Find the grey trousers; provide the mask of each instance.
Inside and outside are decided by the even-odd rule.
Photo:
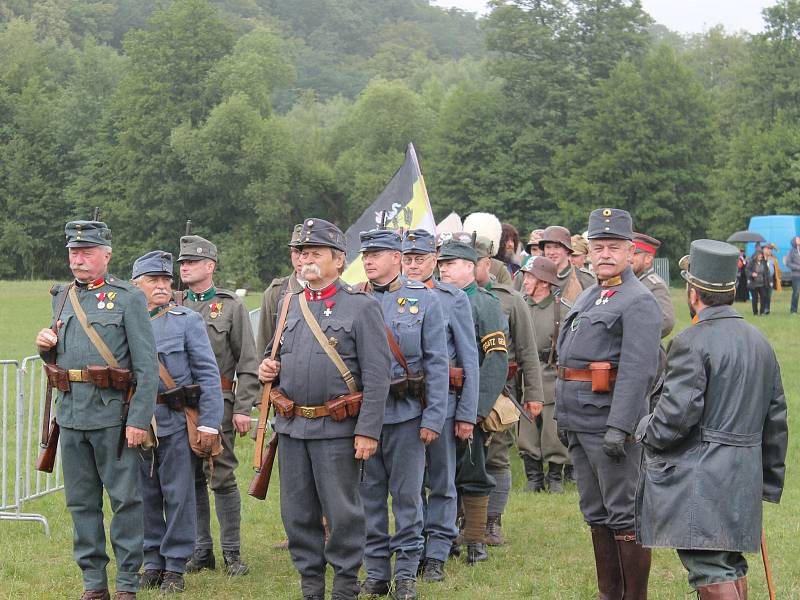
[[[159,438],[159,444],[155,451],[155,464],[151,474],[151,462],[153,451],[142,452],[143,459],[140,464],[142,494],[144,502],[144,569],[157,569],[183,573],[188,559],[192,556],[196,535],[196,509],[193,456],[186,429],[174,433]]]
[[[425,456],[425,447],[419,437],[421,417],[403,423],[384,425],[376,455],[366,463],[365,478],[360,487],[367,523],[367,542],[365,550],[365,565],[368,577],[387,581],[392,579],[391,556],[395,554],[394,576],[396,580],[416,578],[416,573],[423,549],[423,524],[421,491],[423,483]],[[388,495],[391,494],[395,528],[393,536],[389,532]]]
[[[570,431],[568,435],[570,456],[574,467],[579,495],[581,511],[587,524],[604,526],[614,530],[629,531],[634,530],[634,505],[641,460],[642,447],[629,441],[625,446],[627,455],[624,459],[615,459],[606,455],[602,449],[604,433],[587,433]]]
[[[301,588],[304,595],[324,595],[326,563],[334,569],[333,592],[351,596],[356,593],[358,572],[362,563],[366,536],[364,511],[358,489],[359,463],[355,459],[354,441],[352,437],[315,440],[295,439],[280,433],[278,447],[281,515],[288,539],[290,556],[301,577]],[[324,540],[323,515],[327,518],[331,535],[326,545]]]
[[[735,580],[745,576],[748,570],[748,565],[744,556],[738,552],[699,550],[686,550],[678,549],[677,553],[681,561],[688,572],[688,582],[695,589],[701,586]]]
[[[453,417],[445,420],[442,432],[438,439],[426,448],[427,483],[430,490],[425,499],[426,510],[425,515],[424,534],[426,542],[425,547],[425,557],[446,561],[452,544],[459,532],[456,526],[457,506],[457,495],[455,483],[456,457],[456,445]]]
[[[109,559],[106,550],[106,539],[103,514],[103,488],[108,492],[113,514],[110,525],[110,538],[117,564],[116,591],[136,592],[138,588],[138,574],[143,558],[143,505],[139,485],[138,449],[124,446],[120,460],[115,457],[120,430],[120,426],[94,430],[78,430],[61,427],[60,439],[66,503],[73,519],[73,556],[82,572],[84,589],[89,590],[108,589],[106,569]]]

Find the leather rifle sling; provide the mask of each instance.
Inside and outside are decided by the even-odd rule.
[[[270,402],[269,398],[272,387],[272,382],[264,384],[262,391],[261,400],[259,408],[259,418],[256,435],[256,450],[253,457],[253,468],[256,470],[261,470],[264,451],[264,435],[269,412]],[[280,346],[287,315],[293,294],[288,293],[284,295],[277,324],[273,338],[273,342],[270,357],[274,361]]]
[[[386,336],[388,343],[393,355],[403,368],[406,373],[406,376],[411,376],[407,361],[400,348],[393,334],[387,325],[385,325]]]
[[[80,305],[75,289],[73,286],[69,291],[69,298],[76,316],[84,331],[92,343],[109,366],[119,368],[119,364],[108,347],[93,327],[88,322],[86,314]]]
[[[41,446],[46,448],[48,441],[51,416],[52,396],[52,387],[48,378],[47,383],[47,394],[42,422],[41,435]],[[53,324],[50,329],[58,336],[58,322],[65,306],[69,293],[74,288],[74,283],[70,283],[59,299],[54,316]],[[53,350],[55,353],[55,346]]]
[[[327,340],[316,319],[310,310],[305,294],[301,293],[299,296],[301,311],[306,322],[317,341],[339,371],[351,394],[359,391],[355,383],[355,380],[352,374],[348,369],[338,353]]]

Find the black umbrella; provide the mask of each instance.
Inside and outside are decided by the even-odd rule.
[[[764,237],[758,233],[750,231],[745,230],[736,232],[727,238],[727,242],[732,243],[766,242]]]

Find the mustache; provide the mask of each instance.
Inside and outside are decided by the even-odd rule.
[[[313,274],[317,276],[321,276],[321,270],[319,266],[315,264],[307,264],[302,267],[301,272],[301,276],[305,276],[308,274]]]

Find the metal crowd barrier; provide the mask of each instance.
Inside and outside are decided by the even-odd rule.
[[[64,488],[61,478],[61,454],[59,448],[53,473],[47,474],[34,470],[38,453],[41,421],[44,409],[46,382],[41,358],[37,355],[24,358],[21,365],[15,360],[0,360],[2,411],[0,448],[2,472],[0,472],[0,520],[21,521],[34,521],[42,523],[46,535],[50,535],[49,524],[42,514],[23,512],[24,503]],[[10,393],[11,375],[12,371],[14,391]]]

